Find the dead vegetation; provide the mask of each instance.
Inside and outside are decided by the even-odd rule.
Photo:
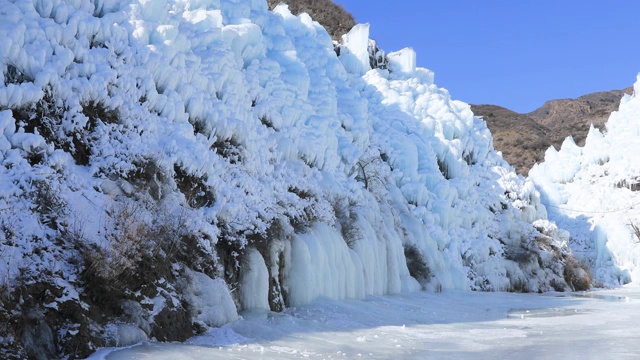
[[[591,288],[592,279],[592,275],[590,269],[588,265],[579,261],[572,257],[568,257],[565,262],[564,275],[565,280],[570,287],[571,287],[573,291],[585,291]]]
[[[640,226],[638,223],[632,222],[628,224],[631,227],[633,234],[636,238],[636,243],[640,243]]]
[[[407,263],[407,267],[411,276],[417,280],[424,288],[432,279],[432,272],[423,256],[421,251],[414,245],[404,245],[404,252]]]

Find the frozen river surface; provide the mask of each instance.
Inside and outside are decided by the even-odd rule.
[[[640,287],[632,286],[613,290],[601,290],[584,293],[523,294],[450,291],[436,294],[423,292],[381,297],[371,297],[363,301],[338,301],[323,300],[307,306],[289,309],[283,313],[252,312],[243,314],[240,321],[219,329],[214,329],[183,344],[173,344],[148,342],[125,349],[103,349],[89,359],[354,359],[358,358],[373,359],[517,359],[640,359]]]

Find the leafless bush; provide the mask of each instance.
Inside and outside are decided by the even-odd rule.
[[[27,82],[32,82],[33,78],[24,72],[15,65],[10,63],[7,66],[5,71],[3,71],[5,85],[10,84],[21,84]]]
[[[217,139],[211,147],[211,150],[213,150],[220,156],[227,160],[231,164],[242,163],[243,159],[243,154],[242,156],[243,149],[241,145],[235,138],[232,137],[227,139]]]
[[[640,243],[640,225],[636,224],[638,223],[629,223],[630,228],[631,227],[636,238],[636,243]]]
[[[105,228],[105,246],[94,248],[85,252],[85,260],[88,264],[87,271],[98,277],[118,285],[123,280],[122,275],[126,272],[132,272],[140,261],[145,253],[157,251],[157,247],[152,242],[152,231],[145,217],[144,210],[140,205],[132,202],[128,202],[114,207],[108,212],[110,216]]]
[[[41,223],[53,229],[58,229],[58,220],[60,216],[67,212],[67,205],[58,195],[56,190],[48,180],[37,180],[32,182],[33,190],[31,194],[35,207],[34,212],[39,214]]]
[[[146,267],[152,267],[154,273],[166,272],[165,266],[159,266],[159,263],[168,264],[176,260],[180,242],[190,234],[187,225],[188,217],[185,211],[175,214],[170,214],[156,206],[149,211],[139,202],[128,201],[114,205],[108,212],[109,217],[104,227],[105,246],[95,246],[85,251],[85,261],[87,265],[87,272],[92,275],[108,281],[115,286],[119,286],[131,276],[139,276],[138,271]]]
[[[555,291],[559,292],[563,292],[565,291],[565,287],[563,283],[555,279],[552,279],[549,284]]]
[[[530,292],[529,286],[528,286],[527,282],[523,279],[515,278],[517,279],[510,279],[510,283],[508,291],[510,292],[521,293],[526,293]]]
[[[58,148],[63,148],[68,141],[62,126],[62,122],[65,110],[63,105],[60,102],[51,86],[44,87],[44,94],[42,98],[37,101],[12,110],[17,126],[23,129],[27,133],[39,133],[48,143],[53,144]]]
[[[200,208],[204,206],[212,206],[215,202],[215,196],[210,186],[206,186],[207,176],[202,176],[198,177],[188,172],[180,166],[176,164],[174,167],[175,180],[178,188],[183,195],[184,195],[188,205],[194,208]]]
[[[357,217],[351,218],[348,220],[343,223],[341,229],[342,236],[349,248],[353,249],[357,241],[362,238],[362,232],[360,228],[354,218]]]
[[[407,264],[407,267],[411,276],[415,278],[423,286],[431,280],[432,275],[431,270],[425,260],[420,250],[414,245],[404,245],[404,252]]]
[[[572,257],[568,257],[565,262],[564,275],[565,280],[570,287],[575,291],[581,291],[588,290],[591,286],[592,279],[592,275],[588,265],[584,263],[578,261]]]
[[[349,200],[345,197],[336,197],[331,203],[339,227],[344,240],[349,247],[353,249],[357,241],[363,237],[362,230],[357,223],[358,217],[355,208],[357,205],[354,201]]]
[[[128,172],[124,177],[133,185],[139,189],[147,192],[153,199],[157,201],[163,198],[166,183],[169,176],[167,169],[163,168],[159,160],[154,157],[144,157],[141,159],[133,161],[134,169]]]
[[[367,190],[372,190],[374,184],[380,185],[384,186],[385,182],[381,173],[380,167],[383,161],[379,155],[372,155],[374,156],[369,156],[358,161],[352,170],[350,175],[356,174],[355,179],[363,183]]]

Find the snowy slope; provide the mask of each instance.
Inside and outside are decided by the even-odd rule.
[[[640,269],[638,261],[640,257],[640,231],[637,235],[632,226],[640,225],[640,194],[640,166],[636,154],[640,146],[640,99],[637,95],[640,91],[640,77],[634,86],[634,96],[624,95],[618,111],[611,114],[604,134],[591,127],[584,147],[578,147],[571,138],[567,138],[558,152],[552,147],[545,153],[545,161],[531,169],[530,177],[542,191],[543,202],[549,205],[549,216],[572,233],[570,245],[579,257],[588,262],[594,270],[594,279],[606,286],[611,286],[640,281]]]
[[[418,290],[465,289],[496,291],[541,291],[588,287],[587,273],[577,268],[566,243],[568,234],[546,220],[545,210],[532,183],[524,180],[495,152],[486,123],[472,115],[468,105],[451,99],[449,93],[433,84],[433,72],[415,67],[415,54],[410,48],[386,55],[368,39],[368,25],[358,25],[335,47],[325,29],[305,15],[293,16],[284,5],[269,13],[265,1],[215,0],[64,1],[0,0],[0,59],[4,78],[0,85],[0,208],[3,303],[2,321],[16,325],[0,334],[5,349],[21,354],[85,354],[102,345],[125,345],[147,338],[183,340],[197,332],[235,320],[238,310],[252,308],[276,309],[308,303],[321,296],[340,299]]]

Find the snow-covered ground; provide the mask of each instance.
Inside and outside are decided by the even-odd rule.
[[[289,309],[283,313],[259,312],[244,313],[241,320],[233,324],[209,331],[206,335],[193,338],[185,344],[145,343],[123,350],[105,349],[93,355],[90,359],[200,359],[205,358],[228,359],[268,359],[272,358],[349,359],[362,358],[369,359],[414,358],[498,359],[507,358],[548,359],[552,358],[613,359],[637,358],[640,329],[634,324],[640,315],[640,287],[634,285],[617,289],[575,293],[524,294],[451,291],[440,293],[420,292],[387,296],[373,296],[363,300],[330,301],[322,300],[309,305]]]

